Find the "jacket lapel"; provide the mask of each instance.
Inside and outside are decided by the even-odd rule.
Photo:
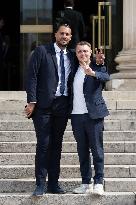
[[[54,64],[54,68],[51,69],[55,69],[55,74],[57,79],[59,79],[58,74],[58,68],[56,55],[54,47],[54,44],[52,43],[50,44],[48,44],[47,49],[48,52],[50,56],[51,57]]]
[[[54,44],[51,44],[51,45],[50,49],[51,47],[50,52],[55,66],[55,68],[58,74],[58,68],[56,55],[54,47]]]

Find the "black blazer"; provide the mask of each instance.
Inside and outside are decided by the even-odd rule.
[[[92,119],[96,119],[105,117],[105,116],[109,115],[109,111],[108,110],[105,102],[102,96],[103,84],[104,83],[110,79],[109,75],[107,71],[106,66],[99,66],[92,64],[90,66],[95,72],[96,77],[94,77],[87,75],[85,77],[83,87],[83,91],[87,108],[89,115]],[[71,102],[73,102],[73,85],[72,88]],[[73,107],[74,106],[71,106],[71,112]]]
[[[55,99],[55,95],[58,83],[59,78],[58,77],[58,67],[57,62],[56,55],[53,43],[49,44],[43,46],[43,45],[37,47],[32,54],[29,60],[28,65],[28,70],[26,76],[26,86],[27,98],[27,102],[36,102],[38,107],[43,108],[47,108],[51,106],[53,99]],[[68,58],[70,59],[71,65],[71,72],[69,76],[68,83],[68,92],[70,92],[70,85],[72,81],[72,75],[74,64],[74,57],[72,53],[68,51]]]

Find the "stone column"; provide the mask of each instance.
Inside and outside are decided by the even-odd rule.
[[[116,61],[118,65],[116,68],[119,72],[111,75],[111,82],[110,80],[107,84],[107,89],[110,90],[128,90],[128,91],[132,90],[136,90],[136,0],[123,0],[123,48],[121,52],[119,52],[119,53],[115,59],[115,63]]]

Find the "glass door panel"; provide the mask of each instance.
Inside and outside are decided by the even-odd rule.
[[[21,47],[20,45],[21,66],[20,64],[21,70],[20,74],[22,89],[24,89],[25,83],[25,75],[27,67],[27,63],[31,50],[35,48],[34,47],[40,45],[38,44],[43,44],[51,41],[52,37],[52,0],[21,0],[20,5],[20,23],[21,21],[20,30],[20,41]]]

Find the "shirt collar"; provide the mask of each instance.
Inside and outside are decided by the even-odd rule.
[[[58,53],[60,53],[61,50],[55,42],[54,44],[55,52]],[[67,53],[66,47],[63,51],[64,51],[64,54],[68,54]]]

